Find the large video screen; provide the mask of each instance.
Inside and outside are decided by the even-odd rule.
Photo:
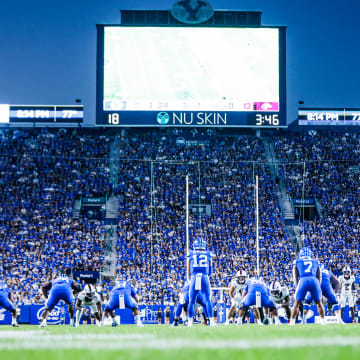
[[[281,105],[280,53],[279,28],[232,28],[206,27],[161,27],[103,26],[103,75],[101,89],[103,115],[119,113],[115,120],[121,124],[121,120],[129,121],[126,112],[132,112],[130,117],[134,118],[134,112],[165,112],[169,117],[168,112],[256,112],[279,113]],[[266,120],[271,125],[278,125],[278,121]],[[259,115],[253,123],[262,121]],[[102,119],[106,122],[106,116]]]

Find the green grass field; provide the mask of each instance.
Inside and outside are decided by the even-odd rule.
[[[245,325],[241,326],[231,325],[227,327],[220,325],[214,328],[196,325],[191,328],[180,326],[175,328],[168,325],[146,325],[143,329],[130,325],[125,325],[114,328],[110,327],[82,326],[78,328],[71,328],[67,326],[49,326],[44,329],[40,329],[36,326],[22,326],[18,329],[7,326],[0,327],[0,359],[37,359],[64,359],[68,360],[77,359],[95,360],[104,359],[185,359],[189,360],[202,359],[268,359],[309,359],[314,360],[327,359],[360,359],[360,324],[350,324],[348,325],[311,325],[290,327],[286,325],[276,327],[271,326]]]

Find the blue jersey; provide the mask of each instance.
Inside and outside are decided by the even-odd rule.
[[[51,281],[51,289],[64,288],[72,288],[72,283],[73,285],[74,280],[66,276],[61,275],[55,279]]]
[[[128,282],[124,280],[120,280],[122,281],[118,281],[114,288],[112,289],[111,293],[120,293],[133,297],[136,295],[136,292],[133,286]]]
[[[2,294],[4,296],[8,297],[8,296],[10,292],[10,290],[6,282],[2,281],[0,281],[0,294]]]
[[[72,287],[74,280],[70,278],[65,275],[61,275],[55,279],[51,281],[50,293],[48,299],[46,303],[46,307],[51,310],[52,310],[59,301],[63,300],[67,305],[72,304],[73,300],[74,300],[72,292]],[[46,288],[47,290],[47,285]]]
[[[138,306],[133,297],[137,294],[134,288],[129,282],[120,279],[110,293],[109,301],[105,307],[105,311],[110,312],[117,308],[123,309],[127,308],[134,309]]]
[[[247,293],[242,303],[243,307],[258,306],[263,306],[269,308],[273,308],[275,306],[270,297],[270,291],[266,284],[261,280],[253,278],[247,281],[244,289]],[[257,293],[260,294],[260,298],[257,302],[256,297]],[[259,302],[260,299],[260,303]]]
[[[200,273],[207,275],[211,275],[211,253],[210,251],[202,250],[193,250],[195,251],[190,251],[189,255],[188,255],[190,263],[190,274],[192,275]]]
[[[296,259],[295,264],[300,278],[312,276],[312,277],[316,277],[319,267],[319,263],[317,259],[307,258]]]
[[[250,279],[245,283],[245,287],[244,289],[247,293],[252,292],[261,292],[267,295],[270,295],[269,290],[265,283],[260,280],[254,279]]]
[[[331,282],[332,272],[328,270],[324,269],[322,269],[321,272],[322,277],[321,278],[321,286],[331,286]]]

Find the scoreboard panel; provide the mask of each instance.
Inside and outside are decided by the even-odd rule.
[[[84,110],[82,105],[10,105],[2,104],[0,107],[0,123],[6,124],[7,123],[78,123],[82,123],[84,118]]]
[[[324,125],[347,126],[356,126],[360,125],[360,108],[300,108],[298,112],[298,125]]]
[[[286,98],[285,55],[286,29],[282,27],[239,27],[153,26],[98,25],[97,84],[97,109],[96,124],[104,126],[169,126],[258,127],[286,127]]]

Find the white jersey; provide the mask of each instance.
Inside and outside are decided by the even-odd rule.
[[[341,296],[347,296],[352,294],[353,286],[354,281],[355,283],[355,278],[352,274],[347,280],[344,276],[345,275],[341,275],[339,278],[339,280],[341,284]]]
[[[270,291],[272,301],[277,304],[282,304],[286,297],[289,296],[289,290],[287,286],[281,286],[281,290],[279,295],[273,295]]]
[[[96,304],[100,302],[101,303],[100,295],[97,293],[95,293],[95,295],[90,302],[85,300],[86,294],[84,290],[78,295],[78,298],[81,302],[81,307],[84,308],[88,306],[90,306],[91,310],[93,310],[92,308],[94,305],[96,309]]]
[[[233,287],[234,287],[235,290],[234,297],[238,296],[242,296],[243,291],[245,287],[245,282],[244,284],[240,284],[235,280],[237,279],[233,279],[230,286]]]
[[[234,296],[231,300],[231,304],[236,307],[239,308],[242,306],[242,294],[245,287],[245,282],[244,284],[240,284],[235,280],[237,279],[233,279],[230,286],[233,287],[234,287]]]

